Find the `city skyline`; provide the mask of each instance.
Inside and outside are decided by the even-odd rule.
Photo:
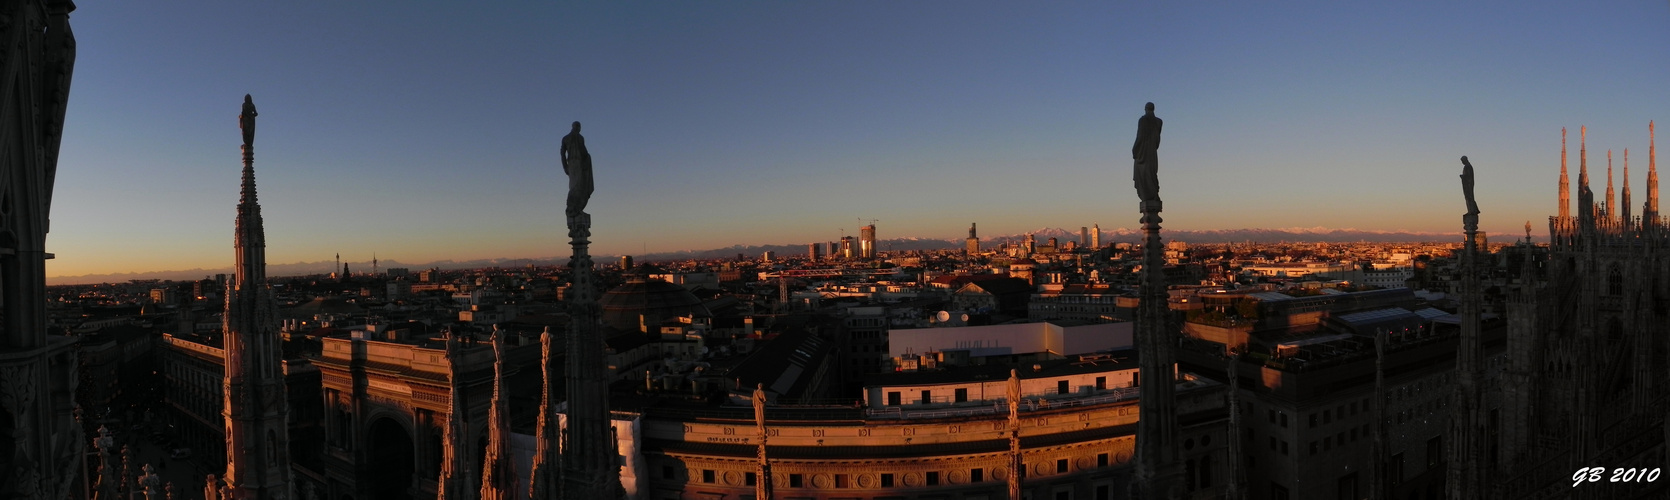
[[[1517,235],[1526,219],[1545,236],[1559,170],[1559,128],[1569,128],[1569,169],[1577,176],[1579,126],[1589,126],[1592,182],[1600,189],[1605,150],[1633,153],[1635,201],[1646,200],[1647,124],[1668,101],[1653,83],[1667,81],[1666,4],[1587,9],[1576,5],[1361,7],[1322,4],[1278,10],[1232,7],[1196,10],[1107,5],[877,4],[546,6],[247,6],[194,3],[162,6],[86,5],[72,14],[79,48],[47,245],[49,277],[230,266],[229,219],[237,184],[235,102],[248,92],[262,105],[259,170],[271,263],[322,261],[336,254],[414,262],[495,258],[553,258],[565,254],[561,212],[565,186],[555,150],[570,121],[581,120],[597,166],[593,250],[600,255],[832,241],[877,218],[878,237],[958,238],[972,220],[987,234],[1015,234],[1049,224],[1137,227],[1127,144],[1146,101],[1168,122],[1160,174],[1167,230],[1316,227],[1458,234],[1460,155],[1469,155],[1478,168],[1482,230]]]

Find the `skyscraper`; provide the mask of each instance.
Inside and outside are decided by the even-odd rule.
[[[874,224],[864,226],[860,229],[859,256],[862,259],[875,259],[877,256],[875,226]]]
[[[968,237],[966,243],[965,252],[971,255],[980,253],[980,245],[976,230],[976,223],[971,223],[968,233]]]

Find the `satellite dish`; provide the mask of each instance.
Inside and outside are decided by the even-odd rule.
[[[942,323],[946,322],[950,320],[950,312],[942,310],[936,313],[935,318],[938,322]]]

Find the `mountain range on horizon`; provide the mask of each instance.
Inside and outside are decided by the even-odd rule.
[[[1192,243],[1362,242],[1385,243],[1461,240],[1458,234],[1424,232],[1294,227],[1278,228],[1200,230],[1167,230],[1167,239]],[[768,251],[785,256],[805,254],[809,242],[796,244],[743,245],[711,249],[658,252],[633,256],[636,261],[644,262],[733,258],[739,254],[749,257],[757,257]],[[48,285],[128,282],[132,280],[193,280],[233,271],[230,267],[221,268],[98,274],[48,277]],[[561,265],[567,263],[566,255],[543,258],[501,258],[458,261],[445,260],[416,264],[407,264],[387,259],[379,261],[378,269],[406,268],[412,271],[435,268],[444,270],[459,269]],[[908,237],[878,240],[879,251],[922,251],[960,249],[965,243],[964,239]],[[1040,245],[1053,236],[1060,242],[1077,241],[1080,232],[1061,228],[1042,228],[1033,232],[980,238],[983,245],[992,246],[1008,242],[1021,242],[1030,233]],[[334,261],[323,261],[277,264],[268,264],[268,275],[273,277],[320,275],[333,273]],[[1140,239],[1140,229],[1115,228],[1101,230],[1103,243],[1136,242]],[[345,262],[351,270],[369,271],[371,262]],[[595,256],[597,262],[614,262],[619,256]]]

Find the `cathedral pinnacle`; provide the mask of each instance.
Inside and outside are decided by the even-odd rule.
[[[1658,178],[1656,171],[1656,148],[1653,122],[1649,122],[1649,171],[1647,179],[1648,191],[1648,200],[1643,215],[1645,219],[1656,219],[1659,211]]]
[[[495,356],[495,372],[493,397],[489,411],[488,440],[484,458],[481,489],[479,498],[483,500],[510,500],[517,497],[515,490],[516,480],[510,441],[509,416],[506,406],[509,396],[504,389],[505,355],[504,334],[495,324],[491,340]]]
[[[1612,161],[1612,150],[1607,150],[1607,181],[1605,207],[1605,214],[1608,219],[1615,219],[1617,215],[1616,206],[1616,202],[1614,197]]]
[[[1629,187],[1629,177],[1628,148],[1623,150],[1623,176],[1621,196],[1621,218],[1625,227],[1629,226],[1631,218],[1631,195]]]
[[[1570,215],[1569,208],[1570,204],[1569,179],[1567,167],[1566,138],[1566,129],[1562,127],[1562,144],[1560,160],[1559,199],[1559,207],[1557,212],[1561,218],[1568,218]]]

